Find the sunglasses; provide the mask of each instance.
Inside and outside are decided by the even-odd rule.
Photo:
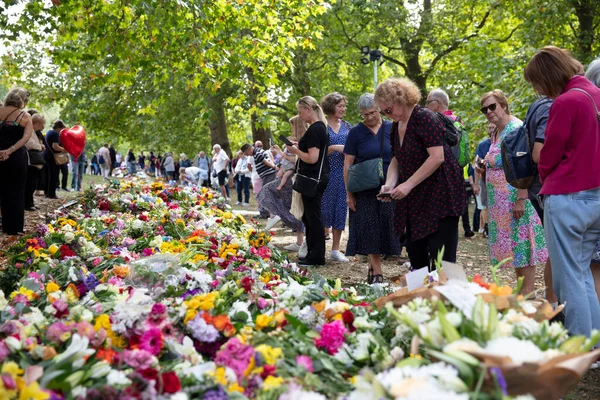
[[[388,116],[392,114],[392,108],[389,108],[385,110],[380,110],[380,114],[386,116]]]
[[[496,110],[497,104],[498,103],[493,103],[489,105],[481,108],[480,111],[485,115],[487,115],[488,111],[488,110],[493,112],[494,111]]]
[[[439,100],[435,99],[430,99],[432,100],[428,100],[427,99],[426,104],[429,104],[433,102],[437,102]]]

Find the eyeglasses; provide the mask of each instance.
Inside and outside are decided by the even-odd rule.
[[[428,100],[427,99],[426,104],[429,104],[433,102],[440,101],[436,99],[430,99],[432,100]]]
[[[387,108],[389,109],[381,110],[379,111],[381,115],[388,116],[390,116],[392,113],[392,108]]]
[[[493,103],[489,105],[481,108],[480,111],[485,115],[487,115],[489,108],[489,111],[495,111],[497,106],[497,103]]]
[[[376,115],[379,112],[375,110],[372,111],[368,112],[363,114],[364,113],[359,114],[364,118],[369,118]]]

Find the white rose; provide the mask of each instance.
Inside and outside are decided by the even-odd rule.
[[[109,374],[107,376],[107,382],[109,386],[127,386],[131,384],[131,380],[127,378],[127,376],[123,371],[115,370],[111,370]]]
[[[74,241],[75,237],[74,233],[70,232],[65,233],[64,238],[65,242],[68,244],[72,243]]]
[[[4,343],[14,352],[19,351],[21,348],[21,344],[20,340],[19,340],[14,337],[10,336],[4,339]]]

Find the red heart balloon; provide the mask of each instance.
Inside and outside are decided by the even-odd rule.
[[[60,132],[60,142],[62,147],[66,149],[68,153],[72,155],[74,158],[78,158],[83,152],[85,147],[86,139],[86,133],[83,127],[76,125],[74,127],[62,129]]]

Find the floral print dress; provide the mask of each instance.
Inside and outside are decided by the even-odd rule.
[[[503,170],[500,144],[506,134],[522,125],[521,120],[513,119],[507,125],[501,133],[499,138],[492,138],[491,147],[485,159],[487,167],[486,174],[486,181],[488,193],[489,225],[489,243],[491,264],[495,265],[510,257],[512,261],[505,263],[502,267],[509,267],[520,268],[545,263],[548,257],[548,253],[545,240],[544,231],[539,218],[530,200],[525,200],[525,213],[520,219],[515,220],[512,212],[514,204],[518,196],[518,190],[508,184]]]

